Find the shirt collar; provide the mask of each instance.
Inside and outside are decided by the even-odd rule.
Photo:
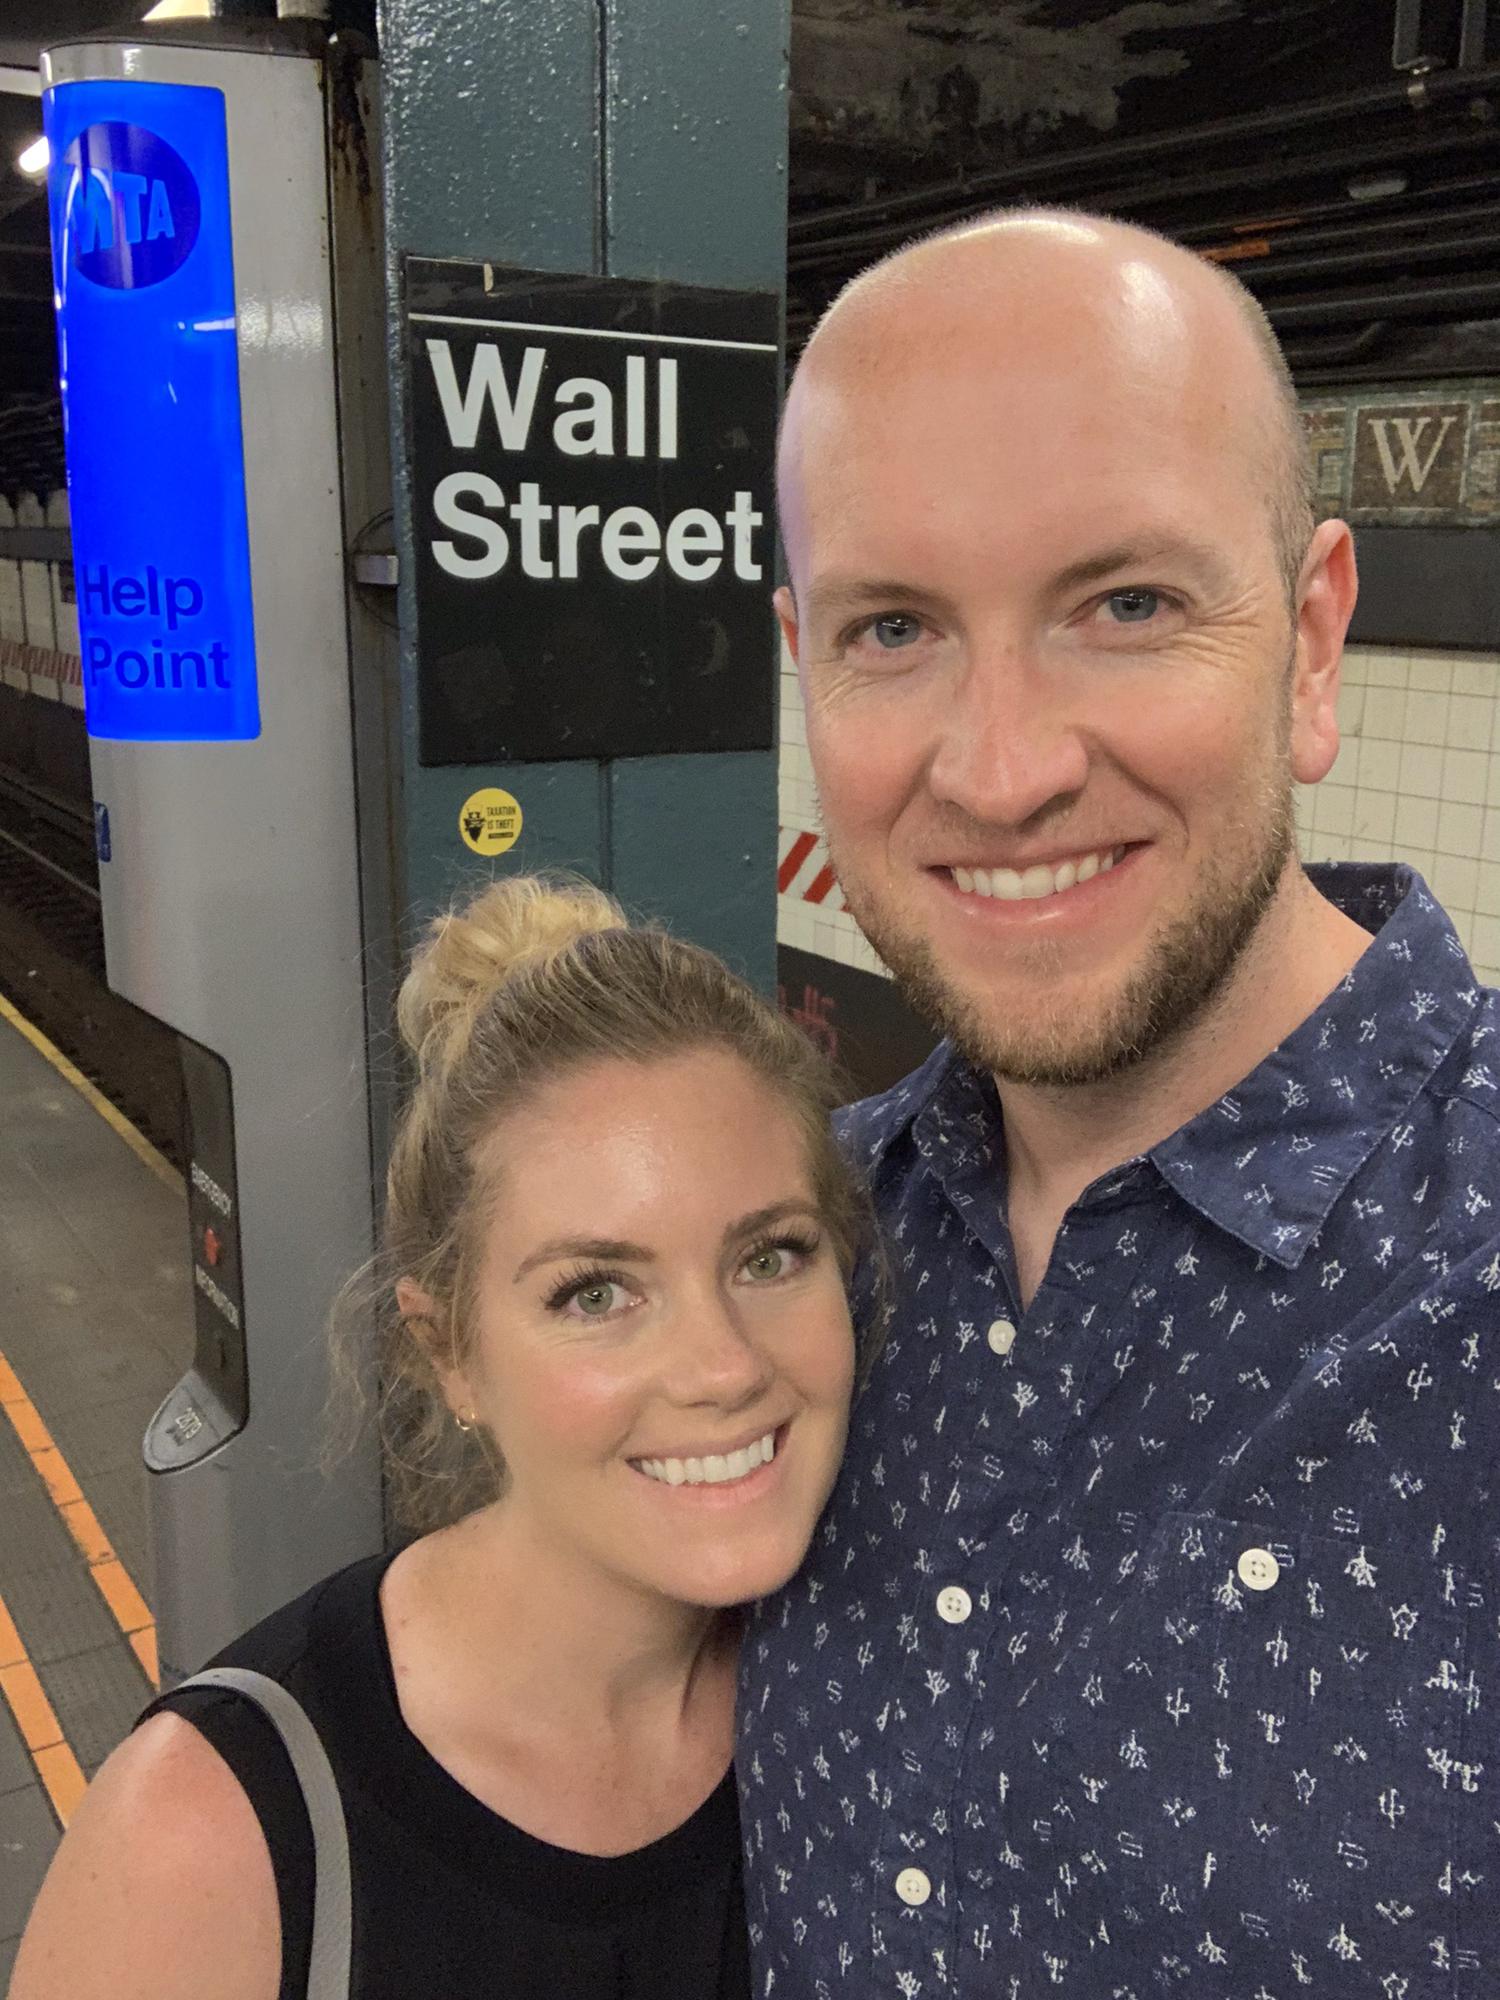
[[[1419,875],[1405,865],[1321,864],[1307,869],[1316,888],[1374,936],[1370,946],[1323,1004],[1237,1086],[1150,1152],[1164,1178],[1202,1215],[1285,1268],[1296,1268],[1354,1174],[1401,1121],[1471,1021],[1481,996],[1471,967],[1449,920]]]
[[[1297,1267],[1342,1191],[1382,1138],[1395,1128],[1473,1017],[1481,994],[1459,939],[1422,878],[1405,865],[1314,864],[1306,871],[1322,894],[1374,935],[1370,947],[1322,1005],[1237,1085],[1147,1155],[1164,1179],[1204,1217],[1286,1269]],[[1002,1186],[1005,1150],[994,1084],[943,1041],[923,1065],[891,1090],[843,1113],[843,1134],[854,1155],[876,1177],[897,1141],[912,1128],[918,1147],[942,1150],[935,1166],[948,1187]],[[1111,1193],[1132,1175],[1129,1161],[1094,1186],[1096,1193]]]

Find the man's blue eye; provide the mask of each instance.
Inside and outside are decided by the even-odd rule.
[[[869,628],[878,645],[885,649],[898,649],[910,645],[920,633],[920,624],[916,618],[907,614],[885,614],[875,619]]]
[[[1106,601],[1116,621],[1122,623],[1148,622],[1160,608],[1160,594],[1148,589],[1124,589],[1110,594]]]

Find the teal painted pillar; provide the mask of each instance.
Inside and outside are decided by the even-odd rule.
[[[529,269],[785,293],[787,0],[493,0],[381,0],[391,376],[396,398],[395,520],[400,571],[403,805],[396,834],[408,908],[428,909],[492,870],[569,864],[608,887],[628,905],[721,952],[768,991],[775,983],[776,753],[771,751],[421,769],[417,762],[412,498],[406,454],[405,343],[398,284],[405,255],[481,260]],[[458,837],[459,808],[472,792],[493,785],[520,799],[525,820],[519,843],[498,862],[472,855]],[[767,618],[765,672],[774,687],[776,642]]]

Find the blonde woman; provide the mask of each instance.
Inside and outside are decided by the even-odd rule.
[[[392,1153],[380,1288],[384,1425],[394,1492],[417,1539],[332,1577],[230,1647],[223,1661],[268,1675],[295,1695],[319,1734],[338,1783],[352,1859],[353,1994],[373,2000],[743,2000],[749,1991],[731,1755],[739,1606],[780,1586],[800,1563],[840,1462],[855,1358],[844,1286],[862,1224],[861,1198],[829,1136],[830,1080],[805,1040],[709,953],[627,923],[598,891],[517,878],[435,925],[402,990],[399,1012],[416,1079]],[[201,1689],[164,1697],[101,1771],[60,1848],[20,1952],[12,2000],[301,2000],[309,1989],[315,1849],[303,1797],[274,1729],[241,1694]]]

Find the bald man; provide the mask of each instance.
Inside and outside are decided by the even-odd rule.
[[[746,1651],[741,1769],[759,1993],[1231,2000],[1500,1994],[1500,1765],[1494,1481],[1500,1360],[1500,996],[1479,986],[1447,918],[1409,868],[1300,864],[1290,794],[1334,763],[1339,659],[1357,582],[1348,528],[1314,521],[1291,381],[1262,315],[1235,281],[1155,236],[1083,215],[1021,211],[924,242],[862,277],[834,305],[805,353],[787,404],[779,469],[790,584],[777,606],[804,685],[809,741],[835,868],[865,934],[945,1039],[922,1070],[847,1115],[846,1139],[870,1173],[889,1248],[885,1345],[854,1416],[847,1465],[804,1576],[760,1613]]]

